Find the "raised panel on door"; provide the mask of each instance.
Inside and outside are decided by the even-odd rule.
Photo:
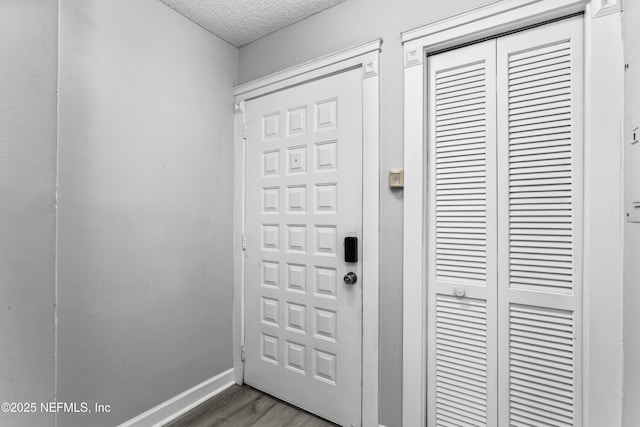
[[[497,422],[496,319],[496,246],[497,234],[496,230],[495,75],[495,40],[431,56],[428,60],[428,215],[427,266],[428,341],[427,416],[429,426],[495,426]]]
[[[518,426],[543,425],[581,426],[581,416],[582,240],[582,189],[583,19],[579,16],[500,38],[497,42],[498,97],[499,271],[499,306],[500,425]]]
[[[361,70],[353,70],[261,97],[247,103],[246,179],[247,243],[246,257],[245,326],[246,354],[245,383],[344,426],[361,426],[362,290],[361,263],[344,263],[343,238],[349,234],[362,238],[362,91]],[[346,285],[342,279],[350,271],[359,277],[355,285]]]

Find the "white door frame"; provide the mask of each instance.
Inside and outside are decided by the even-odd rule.
[[[585,12],[584,229],[583,298],[583,384],[582,417],[584,426],[621,425],[622,366],[623,212],[622,184],[623,62],[621,16],[621,0],[500,0],[459,15],[402,33],[404,48],[404,118],[404,158],[405,180],[404,194],[403,299],[403,426],[410,427],[426,425],[426,355],[428,350],[426,344],[426,226],[424,222],[426,202],[426,92],[427,54],[580,12]]]
[[[339,72],[360,68],[362,73],[363,142],[363,214],[362,258],[363,289],[362,313],[363,317],[362,344],[362,426],[378,426],[378,404],[379,272],[379,83],[378,68],[382,39],[371,42],[308,62],[236,87],[234,92],[236,105],[234,157],[234,282],[233,317],[233,364],[236,383],[242,384],[244,377],[244,283],[245,257],[244,251],[245,215],[245,124],[244,109],[246,101],[277,91],[326,77]]]

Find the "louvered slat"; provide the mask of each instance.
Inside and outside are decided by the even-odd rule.
[[[445,421],[464,426],[486,426],[487,420],[486,406],[487,402],[487,340],[486,305],[483,300],[467,299],[463,302],[453,297],[438,295],[436,299],[436,390],[436,406],[438,425],[446,425]]]
[[[483,284],[486,280],[486,193],[485,88],[485,68],[483,63],[475,63],[438,73],[435,82],[435,124],[436,206],[436,272],[438,279],[454,282]],[[453,258],[448,251],[474,255],[474,262]]]
[[[549,210],[549,199],[560,196],[570,201],[572,196],[572,164],[573,160],[572,141],[571,86],[571,52],[569,41],[510,55],[508,67],[509,139],[510,265],[510,286],[515,289],[570,294],[573,290],[573,271],[572,254],[574,231],[571,205],[565,203],[562,209]],[[527,261],[528,247],[536,248],[535,254],[546,249],[562,253],[565,257],[561,263],[549,264],[532,263]],[[523,112],[521,106],[523,102],[543,102],[551,96],[558,98],[552,110],[533,111]],[[525,193],[528,200],[527,207],[523,206],[520,201]]]
[[[573,386],[575,373],[574,364],[574,324],[573,313],[569,311],[515,304],[510,305],[510,333],[509,337],[510,357],[510,419],[513,425],[532,425],[573,426],[574,408]]]

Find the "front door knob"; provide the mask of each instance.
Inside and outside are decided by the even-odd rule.
[[[356,283],[357,281],[357,277],[355,273],[351,272],[348,272],[344,277],[344,283],[348,285],[352,285]]]

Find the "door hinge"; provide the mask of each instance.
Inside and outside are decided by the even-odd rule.
[[[236,103],[234,105],[234,109],[236,114],[242,114],[242,137],[245,141],[246,139],[246,135],[247,133],[246,126],[245,105],[246,105],[245,101],[240,101],[242,102]]]
[[[241,361],[245,361],[245,346],[243,346],[245,345],[241,346],[241,351],[240,355]]]
[[[244,233],[241,238],[241,246],[243,251],[247,250],[246,249],[246,236]]]

